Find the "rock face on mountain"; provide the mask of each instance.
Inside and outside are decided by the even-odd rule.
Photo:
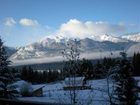
[[[46,37],[39,41],[31,44],[24,47],[22,47],[15,53],[9,58],[12,60],[21,60],[26,59],[37,58],[52,57],[61,55],[62,50],[66,49],[68,43],[70,43],[74,42],[75,39],[73,38],[66,38],[58,36],[56,37]],[[131,45],[135,43],[126,39],[124,39],[105,34],[106,35],[103,35],[96,37],[91,36],[90,38],[78,39],[78,45],[79,43],[81,53],[96,52],[113,51],[123,50],[131,46]]]

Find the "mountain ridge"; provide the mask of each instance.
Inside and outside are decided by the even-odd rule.
[[[12,60],[21,60],[35,58],[52,57],[56,56],[60,56],[61,55],[61,51],[67,48],[67,43],[71,43],[74,42],[75,38],[68,38],[60,36],[50,36],[43,38],[36,42],[30,44],[26,46],[19,48],[17,52],[13,54],[10,58]],[[81,47],[80,49],[81,53],[94,52],[114,51],[122,50],[126,50],[132,45],[138,42],[136,40],[136,42],[128,38],[112,36],[113,35],[103,34],[105,35],[101,35],[97,37],[96,36],[96,35],[89,37],[82,39],[78,38],[77,41],[79,41]],[[140,38],[140,34],[138,33],[137,37],[139,36]]]

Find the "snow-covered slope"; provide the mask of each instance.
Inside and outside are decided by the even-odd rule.
[[[140,43],[136,43],[138,44],[135,44],[129,47],[127,51],[127,52],[130,56],[134,54],[134,53],[138,53],[139,52],[140,54]]]
[[[66,49],[67,43],[71,43],[75,40],[73,39],[61,38],[49,38],[47,37],[39,41],[28,45],[24,47],[22,47],[14,54],[9,58],[12,60],[19,60],[35,58],[40,58],[49,57],[60,56],[62,51],[62,50]],[[127,42],[115,42],[105,41],[99,42],[101,41],[96,41],[90,38],[87,38],[83,39],[79,39],[78,41],[80,45],[80,49],[81,53],[94,52],[113,51],[122,50],[126,48],[131,43]]]
[[[130,40],[136,42],[140,42],[140,33],[134,33],[132,34],[128,34],[121,37],[124,39]]]
[[[14,54],[9,58],[12,59],[26,59],[35,58],[42,57],[47,56],[45,57],[49,56],[50,57],[55,55],[56,56],[60,54],[59,50],[60,51],[65,48],[65,45],[64,44],[55,42],[53,39],[47,39],[47,40],[39,42],[36,42],[28,45],[24,47],[22,47]]]

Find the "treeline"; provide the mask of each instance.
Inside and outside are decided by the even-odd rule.
[[[19,80],[21,79],[29,82],[30,82],[34,84],[45,83],[56,82],[54,81],[62,80],[63,78],[63,77],[60,71],[58,70],[59,71],[53,70],[42,70],[44,71],[40,70],[35,70],[29,66],[25,66],[20,70],[13,68],[11,70],[12,75],[13,73],[13,77],[16,77],[18,81]]]
[[[107,74],[110,69],[111,68],[115,66],[116,64],[120,64],[120,62],[119,58],[105,58],[101,61],[98,61],[94,66],[93,70],[96,75],[93,75],[96,77],[97,75],[97,78],[102,78],[106,77]],[[132,56],[134,57],[126,58],[129,59],[130,63],[130,64],[132,67],[132,72],[133,76],[140,76],[140,53],[136,53]]]
[[[108,74],[109,71],[110,73],[110,69],[114,67],[116,64],[120,64],[120,62],[119,58],[105,58],[101,60],[96,61],[98,62],[94,64],[93,64],[91,60],[88,60],[84,59],[80,61],[79,61],[76,71],[76,75],[79,76],[85,76],[87,80],[88,79],[97,79],[106,78]],[[131,67],[132,65],[132,70],[133,76],[140,76],[140,53],[137,53],[136,55],[136,52],[132,58],[128,58],[130,61]],[[66,78],[70,73],[72,71],[68,71],[70,67],[68,66],[69,64],[69,62],[66,62],[63,69],[63,75],[64,73]]]
[[[110,68],[116,65],[118,62],[116,59],[109,58],[105,58],[102,60],[98,60],[97,63],[93,64],[91,60],[83,59],[82,60],[78,62],[78,66],[76,68],[76,75],[79,76],[83,76],[87,79],[98,79],[105,78]],[[63,75],[64,73],[66,78],[67,76],[68,78],[69,74],[72,74],[69,68],[70,68],[69,66],[69,62],[66,62],[64,66],[63,73],[64,71]]]
[[[63,69],[58,71],[56,70],[45,70],[43,71],[35,70],[29,66],[30,67],[26,66],[22,67],[22,69],[17,71],[14,69],[12,69],[12,71],[14,75],[15,76],[22,79],[32,83],[48,83],[60,80],[63,80],[64,78],[69,76],[70,72],[71,71],[67,71],[72,67],[67,66],[69,65],[69,62],[65,62]],[[111,68],[115,66],[115,65],[120,63],[118,59],[117,61],[116,58],[105,58],[102,60],[98,60],[97,63],[93,64],[92,61],[85,59],[80,60],[77,67],[76,71],[76,75],[79,76],[83,76],[87,79],[99,79],[106,78],[110,69]],[[132,72],[134,76],[140,76],[140,53],[135,53],[133,57],[131,58],[130,59],[131,65],[133,68],[133,72]]]
[[[32,83],[48,83],[53,82],[59,80],[61,80],[61,76],[59,71],[55,71],[49,70],[43,71],[39,70],[41,71],[37,70],[39,71],[35,70],[33,70],[30,66],[28,67],[24,66],[21,71],[21,79],[25,80]]]

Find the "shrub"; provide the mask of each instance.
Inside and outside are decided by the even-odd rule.
[[[23,97],[28,96],[32,96],[33,89],[32,88],[31,84],[29,83],[24,83],[20,89],[20,92]]]

